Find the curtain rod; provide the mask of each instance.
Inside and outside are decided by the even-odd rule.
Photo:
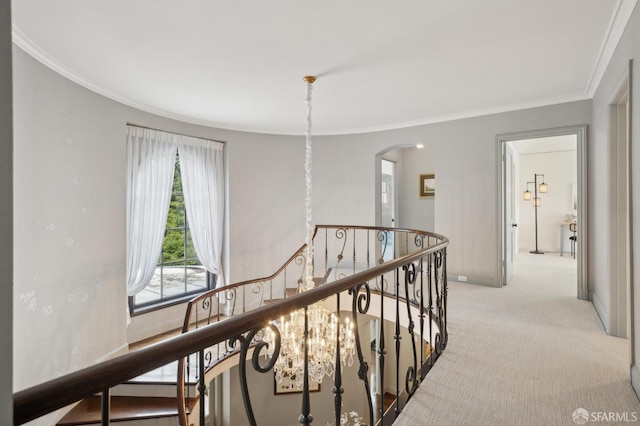
[[[183,133],[174,132],[156,128],[145,126],[130,122],[126,122],[127,127],[128,126],[132,126],[144,129],[147,129],[161,132],[174,134],[176,135],[195,138],[213,142],[222,143],[224,144],[226,142],[197,136],[187,135]]]

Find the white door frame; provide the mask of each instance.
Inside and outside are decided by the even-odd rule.
[[[580,234],[577,240],[577,297],[582,300],[589,300],[588,283],[588,255],[587,251],[588,239],[587,180],[587,125],[579,125],[548,129],[502,134],[496,135],[496,157],[498,166],[496,187],[497,191],[497,208],[499,213],[497,217],[497,233],[498,245],[496,275],[498,279],[498,286],[504,286],[506,282],[505,270],[506,248],[506,243],[505,239],[507,235],[505,231],[506,219],[505,187],[504,183],[505,175],[505,150],[506,142],[518,140],[569,135],[576,135],[577,142],[578,216],[577,220],[580,225]]]
[[[382,206],[382,192],[380,195],[380,200],[379,204],[380,208],[380,222],[376,225],[381,226],[389,227],[393,228],[398,227],[397,221],[398,213],[398,193],[397,189],[398,185],[398,179],[397,174],[398,170],[398,165],[397,161],[382,156],[380,159],[380,168],[382,169],[382,162],[385,161],[391,163],[393,171],[392,174],[391,197],[391,203],[392,207],[391,214],[391,225],[385,224],[383,223]],[[377,188],[377,190],[382,191],[382,185],[380,184]],[[382,183],[382,170],[380,176],[381,183]]]
[[[630,105],[630,75],[627,70],[622,81],[618,84],[616,91],[609,103],[609,184],[609,230],[610,242],[609,255],[610,291],[609,334],[619,337],[630,337],[630,296],[632,273],[632,246],[631,186],[631,150],[629,113]]]
[[[505,144],[505,163],[504,167],[505,177],[505,190],[504,194],[505,208],[505,239],[505,275],[504,286],[509,283],[513,275],[513,264],[515,260],[517,247],[516,242],[517,225],[516,221],[517,215],[515,212],[516,207],[515,196],[516,188],[514,184],[515,182],[516,171],[513,148]],[[510,158],[510,161],[506,161]]]

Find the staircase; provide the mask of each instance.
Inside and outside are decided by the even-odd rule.
[[[207,409],[193,399],[197,395],[195,374],[205,375],[207,380],[228,369],[231,364],[244,363],[256,348],[265,349],[264,345],[246,339],[264,328],[267,321],[276,321],[284,315],[325,301],[330,297],[345,293],[350,297],[336,298],[337,310],[351,312],[354,322],[363,315],[378,316],[379,320],[395,322],[396,353],[414,354],[407,367],[395,365],[396,378],[405,370],[412,373],[402,388],[395,387],[396,402],[389,405],[391,397],[372,398],[367,394],[371,423],[381,419],[384,425],[391,424],[447,345],[447,300],[446,255],[448,239],[440,235],[419,231],[356,226],[318,225],[316,229],[314,267],[316,272],[322,271],[323,278],[315,278],[317,288],[303,295],[293,296],[290,289],[299,287],[304,277],[304,245],[278,271],[268,277],[236,283],[201,294],[188,303],[182,329],[133,345],[132,351],[13,394],[14,425],[22,425],[81,401],[59,421],[59,425],[99,424],[101,420],[99,394],[107,389],[110,394],[110,422],[142,426],[189,425],[204,423],[195,407]],[[404,232],[405,255],[380,263],[381,246],[390,232]],[[400,328],[413,329],[419,323],[419,333],[410,332],[409,343],[401,346]],[[248,407],[251,394],[249,385],[244,378],[237,383]],[[205,362],[188,361],[189,371],[183,371],[183,357],[195,353]],[[279,414],[263,403],[261,416],[278,419]],[[393,355],[382,349],[375,354],[380,365]],[[379,327],[377,338],[392,341],[386,328]],[[311,399],[307,387],[301,395],[303,401]],[[394,388],[380,378],[380,389]],[[434,349],[423,352],[424,342],[430,342]],[[359,355],[360,369],[366,367],[366,361]],[[369,382],[363,378],[365,389],[370,392]],[[420,339],[418,365],[416,339]],[[245,407],[246,415],[253,416],[253,410]],[[253,397],[265,397],[263,391]],[[192,412],[191,417],[184,416],[185,411]],[[209,373],[199,373],[204,366]],[[187,399],[182,396],[183,390],[187,390]],[[262,372],[263,365],[253,368]]]
[[[175,426],[179,424],[176,392],[178,361],[151,371],[115,387],[111,391],[111,407],[110,422],[133,426]],[[68,426],[101,424],[101,396],[97,395],[80,402],[59,421],[55,426]],[[187,412],[191,412],[199,400],[197,389],[198,384],[197,369],[192,367],[189,376],[185,378],[186,385],[185,392],[188,396]],[[177,329],[136,342],[129,345],[129,351],[134,351],[175,336],[181,333],[182,329]],[[285,288],[286,298],[297,294],[299,288]],[[205,319],[191,325],[196,329],[209,323],[212,319]],[[228,317],[220,313],[213,316],[214,322],[222,321]],[[268,304],[283,299],[276,298],[262,300],[262,304]],[[317,285],[324,283],[326,277],[313,279]],[[197,355],[193,354],[190,360],[192,366],[197,365],[196,359]],[[188,422],[197,422],[197,418]],[[218,358],[222,354],[218,350]],[[195,412],[193,417],[198,417]]]
[[[174,426],[178,424],[178,412],[176,395],[177,361],[137,377],[112,389],[111,394],[111,408],[110,421],[124,425],[139,426]],[[101,397],[97,395],[80,402],[58,422],[56,426],[67,426],[101,424]],[[187,392],[190,396],[188,406],[189,412],[197,402],[197,379],[192,371],[187,381]],[[138,349],[180,333],[179,329],[129,345],[131,350]]]

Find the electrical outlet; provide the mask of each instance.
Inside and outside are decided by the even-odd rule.
[[[467,282],[467,276],[459,275],[458,277],[458,281],[461,282]]]

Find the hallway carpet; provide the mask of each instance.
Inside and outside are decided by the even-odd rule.
[[[492,288],[454,282],[449,283],[449,342],[447,348],[394,425],[575,425],[573,414],[580,407],[588,412],[588,424],[627,424],[640,423],[640,403],[629,382],[629,344],[627,340],[606,335],[592,303],[577,299],[575,260],[567,256],[561,257],[556,254],[535,255],[520,252],[512,282],[504,288]]]

